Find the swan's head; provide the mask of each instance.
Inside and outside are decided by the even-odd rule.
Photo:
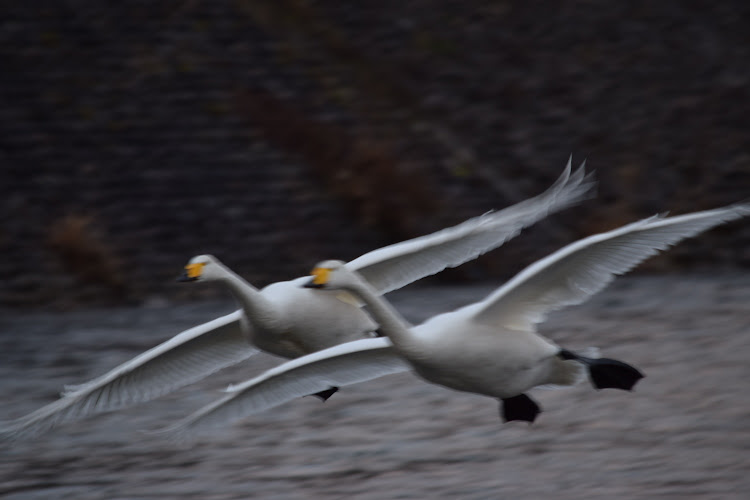
[[[352,279],[352,275],[345,266],[344,261],[332,260],[327,260],[317,264],[310,273],[314,277],[303,286],[306,288],[331,289],[340,289],[351,283]]]
[[[222,276],[221,265],[217,259],[210,255],[201,255],[191,258],[185,267],[183,273],[177,280],[183,282],[192,281],[208,281],[218,279]]]

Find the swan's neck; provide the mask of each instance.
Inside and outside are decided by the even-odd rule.
[[[383,334],[387,335],[399,351],[406,355],[414,354],[418,354],[420,350],[416,338],[412,332],[409,323],[384,299],[364,280],[359,279],[346,288],[351,292],[358,296],[366,305],[370,314],[378,323]]]
[[[254,287],[234,272],[223,266],[223,274],[220,280],[226,284],[232,294],[238,302],[243,310],[248,321],[253,326],[264,330],[282,328],[280,315],[276,313],[275,306]]]

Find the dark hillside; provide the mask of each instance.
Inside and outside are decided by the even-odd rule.
[[[215,2],[197,1],[106,3],[70,0],[57,2],[3,2],[0,33],[0,297],[2,306],[67,306],[140,301],[151,296],[209,295],[215,290],[178,287],[170,282],[190,255],[212,252],[257,285],[302,274],[320,258],[352,258],[370,249],[434,230],[538,193],[557,177],[571,152],[598,172],[599,198],[541,224],[503,250],[447,275],[449,279],[501,278],[571,239],[665,210],[678,214],[750,198],[750,8],[746,2],[528,2],[466,1],[349,2],[296,0]],[[750,223],[737,223],[682,245],[645,269],[750,268]]]

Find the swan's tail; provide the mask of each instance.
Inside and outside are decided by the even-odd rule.
[[[567,350],[560,350],[559,357],[564,360],[572,360],[577,361],[587,368],[592,384],[596,389],[613,388],[631,391],[635,385],[644,375],[637,369],[623,362],[614,359],[582,356]]]
[[[565,358],[558,354],[551,357],[550,370],[547,377],[547,383],[537,387],[544,389],[559,389],[571,387],[583,382],[587,379],[587,366],[581,362],[576,358]],[[594,347],[589,347],[582,351],[581,357],[592,358],[600,358],[599,350]]]

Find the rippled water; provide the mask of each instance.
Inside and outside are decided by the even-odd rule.
[[[226,383],[243,380],[278,362],[264,355],[157,401],[69,425],[33,441],[3,446],[0,456],[0,495],[3,499],[72,498],[80,499],[401,498],[556,498],[746,498],[750,484],[750,274],[713,276],[625,277],[587,304],[557,313],[541,329],[558,343],[574,349],[596,344],[606,355],[629,361],[648,374],[633,393],[594,390],[584,385],[571,389],[533,392],[545,411],[532,426],[520,423],[501,425],[496,401],[427,384],[409,374],[387,377],[342,390],[323,405],[316,398],[302,398],[202,438],[185,448],[142,431],[157,429],[211,401]],[[84,381],[105,371],[178,332],[233,309],[230,303],[201,304],[55,314],[13,314],[6,310],[0,323],[0,394],[3,402],[1,418],[13,418],[53,400],[64,384]],[[414,322],[478,299],[492,289],[487,287],[442,287],[405,290],[391,295],[391,300]]]

